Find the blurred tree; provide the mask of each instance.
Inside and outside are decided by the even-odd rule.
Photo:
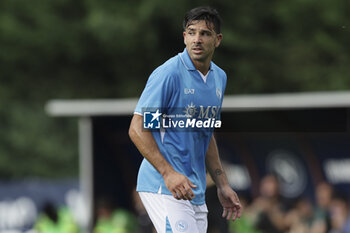
[[[335,90],[349,89],[350,57],[349,40],[350,2],[346,0],[325,1],[327,0],[267,1],[251,0],[247,2],[242,0],[190,1],[133,0],[129,1],[59,0],[48,1],[40,0],[1,0],[0,5],[0,177],[21,177],[29,174],[52,177],[77,174],[77,151],[76,128],[74,120],[53,120],[45,114],[43,107],[49,99],[58,98],[68,99],[77,98],[111,98],[132,97],[140,95],[146,80],[153,69],[172,56],[183,50],[182,27],[182,17],[187,10],[198,5],[212,5],[218,9],[224,21],[223,28],[224,39],[213,60],[227,72],[229,78],[226,94],[237,94]]]

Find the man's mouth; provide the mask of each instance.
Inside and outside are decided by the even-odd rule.
[[[196,47],[192,48],[192,49],[194,53],[199,53],[203,52],[203,49],[200,47]]]

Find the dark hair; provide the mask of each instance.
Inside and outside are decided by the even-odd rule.
[[[186,13],[184,18],[183,25],[184,31],[190,25],[192,21],[199,20],[205,20],[208,27],[209,28],[211,27],[210,23],[214,24],[214,31],[219,34],[221,31],[221,23],[222,21],[220,16],[217,10],[208,6],[199,6],[201,7],[194,8],[189,11]]]

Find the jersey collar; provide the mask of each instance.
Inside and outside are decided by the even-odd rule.
[[[185,66],[187,70],[196,70],[196,69],[190,57],[186,48],[185,48],[183,52],[181,53],[179,53],[180,58],[184,66]],[[212,68],[213,66],[211,61],[209,70],[211,70],[212,72]]]

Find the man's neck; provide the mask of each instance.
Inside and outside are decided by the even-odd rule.
[[[196,69],[202,73],[204,75],[206,75],[208,73],[210,66],[210,59],[209,61],[203,62],[196,61],[192,61]]]

